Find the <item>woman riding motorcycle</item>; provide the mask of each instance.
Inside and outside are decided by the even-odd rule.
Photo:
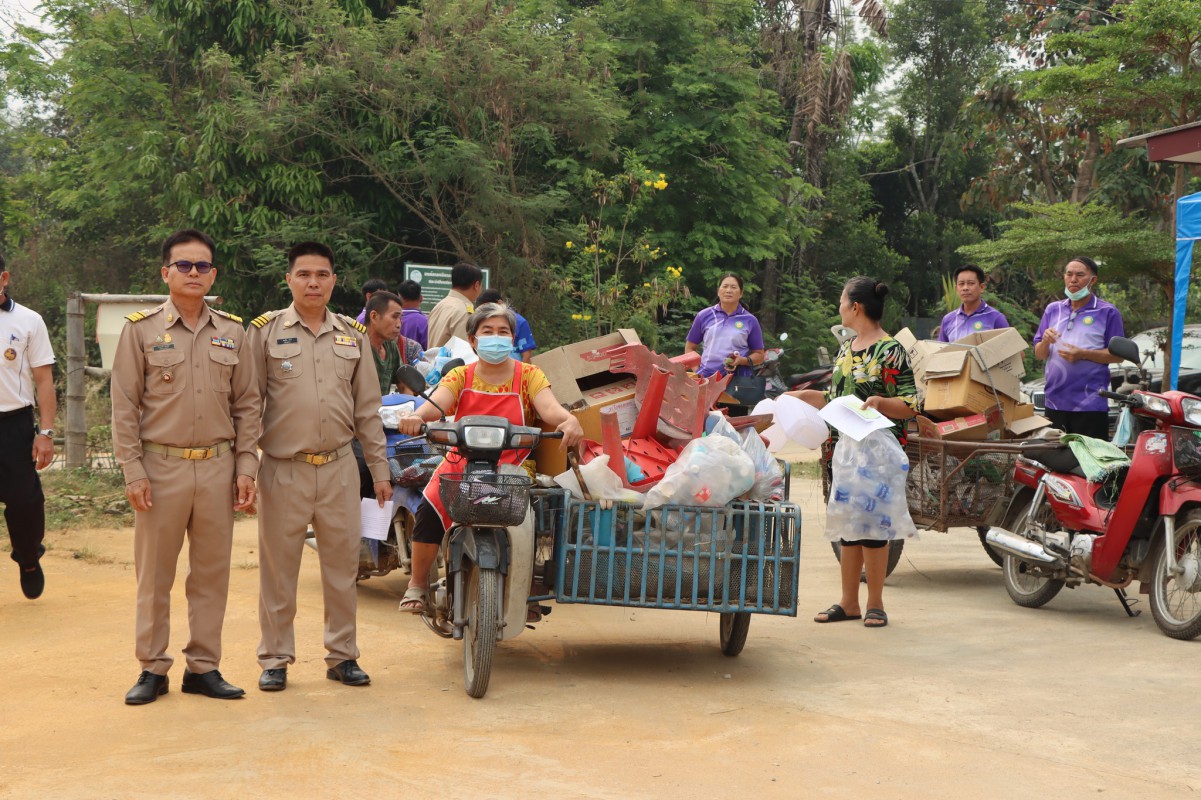
[[[400,420],[399,432],[409,435],[419,434],[423,423],[438,420],[441,408],[459,418],[478,415],[502,416],[519,425],[531,425],[534,414],[563,433],[562,447],[575,447],[584,435],[579,421],[562,407],[551,391],[549,382],[540,368],[511,359],[516,320],[513,312],[504,304],[488,303],[477,307],[467,322],[468,341],[481,359],[476,363],[454,369],[444,376],[430,396],[432,402],[424,404],[411,416]],[[438,492],[442,474],[462,472],[462,465],[447,459],[440,465],[423,493],[423,500],[415,515],[411,582],[400,604],[401,610],[420,613],[424,610],[429,590],[429,574],[450,521]],[[500,463],[523,464],[530,476],[534,474],[534,462],[525,460],[526,452],[508,451]]]

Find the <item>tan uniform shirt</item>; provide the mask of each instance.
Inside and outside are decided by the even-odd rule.
[[[258,468],[256,445],[260,430],[260,415],[253,377],[254,362],[246,355],[246,333],[239,318],[204,307],[195,331],[189,330],[170,300],[153,309],[129,315],[120,337],[111,378],[112,432],[115,455],[128,483],[147,478],[143,463],[142,441],[175,447],[202,447],[233,439],[237,474],[256,477]]]
[[[290,459],[299,453],[318,453],[339,450],[357,436],[363,447],[366,462],[375,482],[390,480],[390,474],[386,458],[385,438],[378,412],[381,398],[378,379],[366,337],[353,320],[327,310],[325,319],[315,336],[302,322],[293,305],[284,310],[265,314],[251,321],[248,331],[248,357],[256,367],[257,393],[263,403],[262,434],[259,445],[265,454],[277,459]]]
[[[446,297],[439,301],[430,312],[428,322],[428,346],[431,348],[444,346],[453,335],[467,341],[467,322],[474,309],[472,302],[459,291],[451,289]]]

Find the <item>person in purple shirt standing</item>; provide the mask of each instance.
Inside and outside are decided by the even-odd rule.
[[[406,280],[400,284],[398,292],[402,303],[402,320],[400,333],[404,337],[418,343],[423,350],[428,349],[428,316],[421,310],[422,296],[421,285],[412,280]]]
[[[954,274],[956,290],[962,302],[960,308],[945,315],[939,329],[938,340],[942,342],[952,342],[974,333],[1010,327],[1006,317],[983,300],[982,295],[986,282],[985,274],[981,268],[971,263],[959,268]]]
[[[1098,266],[1090,257],[1074,257],[1064,267],[1065,300],[1053,302],[1047,306],[1033,340],[1035,356],[1047,362],[1045,373],[1046,416],[1059,428],[1067,432],[1108,440],[1108,407],[1106,399],[1098,395],[1098,390],[1110,390],[1110,372],[1107,365],[1123,360],[1107,351],[1111,339],[1124,333],[1122,317],[1115,306],[1098,298],[1092,291],[1098,280]]]
[[[364,298],[364,307],[356,317],[356,321],[363,325],[367,325],[367,315],[366,306],[373,294],[379,291],[388,291],[387,283],[383,280],[378,278],[371,278],[364,283],[361,290]]]
[[[697,372],[703,377],[731,372],[740,376],[753,374],[754,367],[762,363],[765,355],[763,336],[757,319],[740,304],[743,293],[743,279],[732,273],[726,273],[720,280],[718,290],[718,304],[704,309],[698,313],[686,338],[685,353],[701,350],[701,364]]]

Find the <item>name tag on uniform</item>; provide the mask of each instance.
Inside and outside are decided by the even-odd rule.
[[[358,348],[357,340],[354,336],[339,335],[335,335],[335,345],[348,346]]]
[[[291,344],[298,343],[298,338],[293,337],[291,338],[284,338],[276,340],[276,344]]]
[[[175,349],[175,345],[172,343],[166,343],[152,346],[152,351],[155,352],[165,350]]]
[[[211,345],[231,350],[236,350],[236,343],[232,338],[222,337],[211,337]]]

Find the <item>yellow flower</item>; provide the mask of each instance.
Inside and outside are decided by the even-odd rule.
[[[666,178],[664,177],[666,177],[664,173],[660,172],[662,173],[659,173],[659,177],[661,180]]]
[[[652,285],[649,283],[644,283],[643,286],[644,288],[648,288]]]
[[[652,181],[648,179],[643,181],[643,185],[646,187],[650,187],[653,185]]]
[[[659,190],[663,190],[667,188],[668,184],[665,180],[661,179],[653,183],[654,188]]]
[[[572,314],[571,317],[574,320],[578,321],[583,319],[583,316],[580,314]]]
[[[566,241],[565,246],[567,249],[571,249],[573,246],[573,242],[569,240],[570,241]]]
[[[583,320],[585,321],[589,321],[592,319],[592,315],[583,315]]]

